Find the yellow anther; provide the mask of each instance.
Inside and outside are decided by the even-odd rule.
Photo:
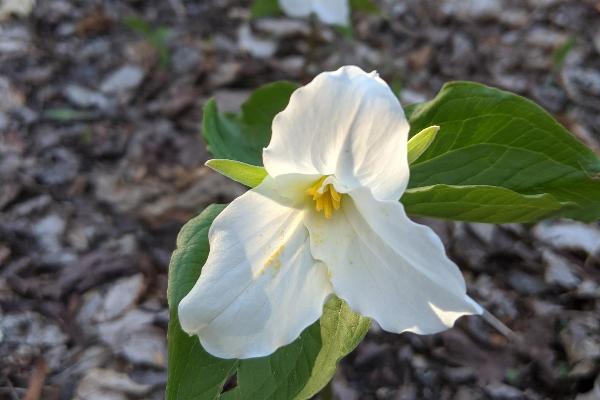
[[[321,196],[320,195],[317,199],[316,197],[316,210],[320,212],[321,211],[323,210],[324,206],[325,199]]]
[[[333,211],[338,210],[341,206],[342,195],[336,191],[332,184],[323,185],[323,183],[327,177],[323,176],[311,186],[305,190],[305,193],[315,201],[315,208],[317,212],[323,211],[325,218],[330,219],[333,215]]]
[[[325,217],[329,220],[332,216],[333,212],[333,207],[330,198],[325,198],[323,203],[324,203],[323,209]]]
[[[316,200],[317,197],[320,197],[321,194],[319,193],[318,192],[321,187],[323,182],[326,178],[326,176],[323,176],[312,185],[308,188],[305,191],[306,194],[313,197],[313,200]]]
[[[334,189],[333,185],[329,185],[329,189],[330,193],[331,196],[334,201],[339,203],[341,200],[341,195]]]
[[[341,206],[341,201],[337,201],[333,200],[332,202],[333,204],[333,208],[334,210],[338,210]]]

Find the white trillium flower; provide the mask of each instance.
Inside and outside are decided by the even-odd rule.
[[[0,0],[0,20],[4,19],[11,15],[14,15],[22,17],[27,17],[31,13],[36,1],[37,0]]]
[[[410,221],[399,201],[408,183],[407,143],[409,127],[400,104],[386,83],[374,73],[367,74],[358,67],[348,66],[333,72],[320,73],[311,83],[293,92],[286,109],[273,120],[271,142],[263,152],[263,161],[268,175],[262,183],[233,201],[214,221],[209,231],[210,253],[197,283],[179,305],[179,317],[183,329],[190,334],[198,335],[203,346],[209,353],[222,358],[247,358],[265,356],[296,339],[302,331],[321,317],[324,303],[333,293],[346,301],[352,310],[377,321],[384,330],[397,333],[408,331],[420,334],[431,334],[450,328],[460,316],[482,313],[482,308],[466,295],[465,282],[457,266],[447,257],[441,240],[430,228]]]
[[[313,13],[323,22],[328,24],[345,26],[349,25],[350,9],[349,0],[279,0],[279,4],[283,12],[289,16],[294,17],[306,17]]]

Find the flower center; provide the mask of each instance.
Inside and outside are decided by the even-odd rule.
[[[341,204],[342,195],[336,191],[332,184],[323,185],[323,183],[327,177],[323,176],[307,189],[306,189],[305,193],[315,201],[315,208],[317,212],[322,212],[327,219],[331,218],[334,210],[338,210],[340,208]]]

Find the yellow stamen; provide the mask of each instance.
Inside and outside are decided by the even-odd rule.
[[[333,185],[329,185],[329,188],[330,194],[333,200],[337,202],[340,202],[341,198],[341,195],[334,189]]]
[[[338,210],[341,206],[341,201],[336,201],[334,200],[332,201],[334,210]]]
[[[324,206],[325,198],[324,200],[322,196],[319,196],[316,200],[316,210],[320,212],[321,211],[323,210]]]
[[[313,200],[316,200],[315,196],[316,197],[321,196],[318,192],[319,188],[320,189],[323,182],[326,178],[326,176],[323,176],[318,180],[311,186],[304,191],[308,195],[313,196]]]
[[[328,184],[323,187],[323,183],[327,177],[323,176],[311,186],[305,190],[305,193],[315,201],[315,208],[317,212],[323,211],[325,218],[329,219],[333,217],[333,212],[341,207],[341,203],[342,195],[336,191],[333,185]]]
[[[324,200],[324,214],[327,219],[329,219],[332,217],[333,209],[332,202],[330,197],[326,197]]]

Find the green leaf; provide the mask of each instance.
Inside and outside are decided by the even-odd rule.
[[[213,159],[206,162],[206,165],[212,169],[233,180],[252,188],[259,185],[267,175],[266,170],[262,167],[255,166],[237,161],[221,159]]]
[[[354,39],[354,31],[352,26],[350,25],[345,26],[341,25],[334,25],[333,27],[335,31],[336,31],[342,36],[347,39],[351,40]]]
[[[350,6],[352,10],[357,11],[361,11],[375,14],[380,13],[380,10],[376,3],[372,0],[350,0]]]
[[[407,109],[413,134],[433,124],[441,127],[436,139],[429,148],[411,167],[410,188],[441,184],[462,186],[467,185],[481,185],[502,187],[526,195],[549,194],[562,203],[576,203],[578,207],[565,210],[562,216],[589,221],[600,217],[600,160],[592,151],[580,142],[546,112],[531,101],[511,93],[473,83],[455,82],[444,86],[438,95],[431,101]]]
[[[266,85],[256,90],[242,106],[240,114],[224,114],[219,112],[215,101],[211,99],[204,105],[203,133],[208,149],[216,158],[236,160],[254,165],[262,165],[262,149],[268,145],[271,135],[271,124],[275,115],[283,110],[287,105],[292,92],[296,89],[298,85],[288,82],[282,81]]]
[[[267,17],[279,15],[281,11],[279,5],[278,0],[255,0],[251,8],[252,17],[255,18]]]
[[[239,120],[243,127],[248,131],[245,133],[254,139],[251,143],[260,154],[262,152],[262,148],[267,146],[270,140],[271,134],[272,119],[288,105],[291,94],[299,87],[294,83],[286,81],[279,81],[262,86],[253,92],[247,101],[242,105]]]
[[[181,330],[178,318],[177,309],[179,302],[191,289],[198,278],[201,269],[207,258],[209,249],[207,236],[209,227],[214,219],[225,206],[219,205],[212,205],[197,217],[189,221],[182,229],[177,238],[177,248],[172,256],[169,268],[168,297],[170,318],[168,329],[168,377],[166,393],[167,400],[195,400],[214,399],[218,398],[224,384],[227,379],[235,369],[237,360],[225,360],[216,358],[207,353],[201,346],[197,337],[191,337]]]
[[[429,147],[434,140],[439,130],[439,126],[431,126],[424,129],[420,132],[412,137],[408,142],[408,161],[409,165],[418,159]]]
[[[556,70],[560,70],[562,67],[568,55],[574,50],[577,40],[575,36],[570,36],[566,41],[554,49],[552,56],[553,63]]]
[[[68,122],[78,120],[90,120],[97,116],[93,112],[77,110],[66,108],[56,108],[47,110],[44,114],[45,118],[56,121],[64,122]]]
[[[257,399],[272,400],[309,399],[317,393],[333,378],[338,362],[361,342],[370,327],[370,320],[351,311],[345,302],[334,296],[326,303],[321,321],[312,325],[304,331],[298,340],[280,349],[269,357],[241,360],[238,372],[238,387],[222,396],[222,400],[243,399]]]
[[[492,223],[524,223],[531,222],[554,215],[569,204],[560,203],[552,196],[547,194],[531,195],[523,195],[505,188],[490,186],[463,186],[436,185],[427,187],[421,187],[407,190],[401,200],[408,214],[431,217],[464,221]]]
[[[218,158],[223,159],[233,159],[260,166],[261,162],[259,155],[250,147],[246,143],[243,132],[239,124],[232,118],[219,112],[216,103],[214,99],[210,99],[204,106],[203,113],[203,136],[207,144],[208,151]]]
[[[323,314],[320,320],[320,326],[322,345],[316,359],[309,378],[301,392],[296,395],[295,399],[308,399],[321,390],[334,376],[339,361],[356,348],[368,332],[371,320],[352,311],[346,303],[337,297],[332,297],[325,305]]]
[[[124,17],[122,21],[124,25],[139,34],[145,38],[149,37],[155,29],[151,23],[137,16],[128,16]]]
[[[157,53],[159,64],[162,68],[167,68],[170,62],[170,51],[168,47],[168,39],[170,32],[168,28],[161,26],[154,26],[149,22],[137,16],[128,16],[123,19],[123,24],[143,37],[149,44],[153,46]]]

